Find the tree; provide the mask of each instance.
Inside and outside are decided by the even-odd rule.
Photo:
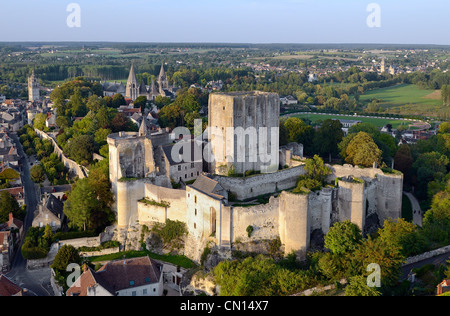
[[[419,156],[413,165],[413,170],[416,176],[417,182],[415,194],[422,199],[427,199],[427,193],[428,183],[434,180],[435,176],[439,174],[443,175],[447,173],[447,165],[449,164],[449,160],[446,156],[439,153],[440,152],[433,151],[427,152],[420,155]],[[430,196],[428,198],[432,199]]]
[[[360,244],[362,240],[362,236],[361,229],[357,226],[349,221],[335,223],[329,230],[325,237],[325,247],[329,249],[333,254],[342,255],[349,253],[354,252]]]
[[[45,127],[46,127],[46,123],[47,115],[42,113],[37,113],[33,121],[33,127],[39,130],[44,131]]]
[[[331,156],[337,155],[339,151],[338,149],[338,145],[342,140],[344,136],[344,132],[342,130],[342,124],[337,120],[328,119],[323,121],[322,125],[315,134],[313,141],[313,145],[317,152],[323,157],[328,155],[331,162]]]
[[[7,191],[1,191],[0,194],[0,223],[2,223],[6,222],[9,218],[9,213],[13,213],[13,215],[17,214],[20,210],[19,204],[18,203],[14,197]]]
[[[349,163],[354,165],[358,165],[366,167],[371,167],[375,161],[380,166],[381,160],[382,152],[375,143],[370,135],[364,132],[359,132],[350,142],[346,150],[346,157],[345,161]]]
[[[41,164],[37,165],[35,165],[31,168],[30,172],[30,176],[33,182],[37,183],[41,183],[46,180],[45,179],[46,176]]]
[[[382,229],[378,229],[378,234],[381,241],[387,245],[391,244],[394,246],[399,247],[401,254],[406,257],[415,255],[420,253],[425,250],[425,245],[424,241],[419,233],[418,227],[412,223],[408,222],[401,218],[396,220],[390,219],[385,221]]]
[[[410,183],[411,177],[411,173],[410,171],[414,161],[411,152],[410,146],[408,144],[404,144],[399,147],[399,148],[394,158],[394,166],[396,170],[400,171],[404,174],[405,182]]]
[[[93,95],[89,97],[86,105],[89,110],[95,113],[97,113],[100,109],[101,107],[105,105],[105,101],[101,98],[95,95]]]
[[[92,135],[81,135],[70,140],[70,141],[64,149],[68,156],[77,162],[83,164],[92,162],[93,157],[93,153],[97,151],[97,146]]]
[[[126,105],[126,103],[125,99],[122,94],[118,93],[114,95],[111,101],[111,106],[116,109],[123,105]]]
[[[307,159],[305,163],[305,167],[304,168],[307,173],[308,177],[319,181],[324,182],[327,176],[331,174],[331,170],[324,163],[323,159],[318,156],[319,155],[313,155],[315,156],[311,159]]]
[[[68,265],[71,264],[79,264],[81,263],[81,259],[77,250],[71,245],[63,245],[59,250],[55,257],[53,264],[52,263],[51,268],[61,271],[66,271]]]
[[[64,212],[70,221],[69,223],[72,227],[84,230],[98,230],[110,224],[114,219],[114,215],[110,208],[114,200],[110,185],[109,178],[108,160],[104,160],[92,166],[88,177],[77,181],[68,195],[68,198],[64,205]]]
[[[361,275],[366,277],[372,272],[368,272],[367,269],[371,264],[378,264],[380,267],[381,286],[391,286],[397,281],[400,274],[402,264],[405,262],[405,258],[401,253],[400,246],[392,243],[386,243],[381,238],[373,239],[369,237],[369,238],[365,240],[356,248],[351,257],[353,270],[352,275]]]
[[[77,181],[73,187],[71,192],[68,194],[68,198],[64,205],[64,214],[68,217],[70,226],[76,228],[86,231],[92,211],[97,207],[98,201],[96,198],[95,194],[89,185],[87,177]]]
[[[435,195],[432,202],[431,208],[425,213],[423,221],[423,230],[426,238],[431,242],[438,245],[447,245],[450,241],[450,181],[447,188],[447,189]]]
[[[142,113],[144,113],[145,108],[147,104],[147,97],[145,96],[139,96],[134,102],[134,108],[140,108]]]
[[[346,286],[345,291],[345,296],[381,296],[381,294],[376,288],[372,288],[367,285],[367,279],[363,276],[354,276],[349,278],[349,284]]]
[[[162,109],[165,106],[170,104],[171,103],[171,99],[168,97],[164,97],[160,95],[158,96],[156,96],[154,102],[158,109]]]

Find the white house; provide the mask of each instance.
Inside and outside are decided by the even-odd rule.
[[[163,292],[163,265],[147,256],[144,257],[111,261],[106,264],[96,272],[87,266],[83,273],[66,292],[67,296],[162,296]]]

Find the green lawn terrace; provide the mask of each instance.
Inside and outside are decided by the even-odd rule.
[[[401,125],[405,126],[408,129],[410,125],[412,125],[417,121],[410,119],[392,118],[368,116],[358,115],[351,115],[333,114],[311,113],[303,113],[299,114],[292,115],[293,117],[297,117],[301,119],[309,119],[314,124],[327,119],[343,120],[347,120],[360,121],[363,123],[371,123],[379,128],[383,127],[390,123],[395,130]]]

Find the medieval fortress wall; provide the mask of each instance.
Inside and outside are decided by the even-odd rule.
[[[110,177],[115,198],[114,208],[117,213],[117,226],[122,229],[157,223],[164,223],[169,219],[186,223],[189,235],[185,254],[194,260],[198,261],[207,242],[212,241],[222,250],[232,249],[233,245],[240,243],[249,243],[279,238],[283,244],[285,253],[295,252],[302,259],[310,246],[312,232],[319,230],[325,235],[335,222],[349,220],[365,231],[368,217],[375,217],[382,226],[385,219],[401,217],[401,210],[403,175],[387,174],[377,168],[363,168],[346,165],[331,165],[332,174],[327,179],[330,184],[318,191],[307,194],[295,194],[288,191],[296,186],[297,178],[305,173],[303,164],[297,161],[290,164],[288,168],[272,173],[264,173],[246,177],[230,177],[208,174],[202,174],[193,185],[187,185],[185,189],[173,189],[169,181],[158,173],[158,166],[153,156],[152,136],[126,133],[109,135],[108,142],[110,146]],[[223,191],[231,193],[239,200],[246,200],[255,203],[256,197],[266,194],[272,195],[267,203],[248,206],[243,202],[233,206],[233,202],[229,201],[227,194],[218,194]],[[251,225],[252,230],[250,236],[247,230]]]

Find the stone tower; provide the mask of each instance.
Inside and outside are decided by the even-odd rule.
[[[382,73],[386,72],[385,58],[383,57],[381,62],[381,66],[380,71]]]
[[[208,115],[210,131],[209,135],[211,146],[210,169],[211,173],[226,174],[233,168],[235,173],[244,173],[249,170],[264,173],[269,173],[277,171],[279,167],[279,117],[280,99],[277,93],[256,92],[240,92],[210,94]]]
[[[34,69],[32,73],[32,74],[28,79],[28,89],[29,101],[33,101],[31,102],[38,101],[40,98],[39,83],[37,78],[35,76]]]
[[[158,77],[159,92],[164,95],[163,90],[168,90],[169,88],[169,82],[166,74],[164,69],[164,65],[162,63],[160,73]]]
[[[133,101],[136,100],[139,95],[140,86],[138,85],[135,72],[134,69],[134,65],[132,64],[129,75],[126,87],[126,92],[125,94],[126,98],[132,99]]]

